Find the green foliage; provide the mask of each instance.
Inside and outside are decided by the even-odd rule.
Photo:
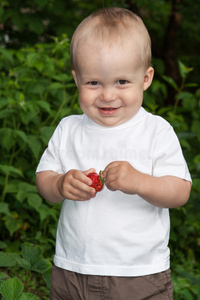
[[[22,249],[22,258],[19,254],[21,243],[28,242],[41,245],[51,261],[55,244],[56,229],[61,205],[54,205],[47,203],[39,196],[35,184],[35,170],[41,155],[47,145],[48,141],[60,119],[68,114],[80,112],[77,102],[77,94],[70,70],[69,47],[69,41],[65,35],[61,38],[52,38],[51,44],[37,44],[32,47],[28,47],[17,50],[0,49],[0,99],[0,137],[1,141],[0,148],[0,189],[1,193],[0,208],[1,235],[0,248],[6,251],[1,253],[6,267],[16,267],[16,260],[18,267],[31,271],[42,273],[46,281],[51,275],[43,272],[46,267],[46,261],[41,257],[37,260],[42,250],[37,246],[33,247],[23,244]],[[14,279],[4,282],[4,290],[9,285],[20,285],[19,281]],[[5,254],[17,253],[11,256]]]
[[[199,262],[200,252],[200,199],[200,156],[199,152],[200,146],[200,135],[199,131],[200,125],[200,89],[196,83],[187,84],[187,80],[190,74],[193,70],[189,68],[179,61],[179,70],[182,80],[180,86],[171,78],[164,76],[161,71],[157,79],[154,81],[150,90],[145,96],[144,102],[146,106],[150,111],[162,116],[172,124],[179,138],[193,181],[191,195],[188,203],[183,207],[170,210],[171,220],[170,248],[171,252],[171,264],[175,293],[174,300],[196,299],[200,299],[200,279],[199,272],[200,266]],[[165,107],[160,99],[167,98],[167,90],[165,82],[173,87],[176,91],[175,101],[173,106]]]
[[[43,251],[39,246],[35,246],[29,243],[23,243],[21,249],[21,255],[14,253],[8,253],[0,252],[0,267],[7,268],[13,267],[17,265],[19,269],[20,268],[26,270],[39,273],[43,275],[44,280],[50,289],[50,281],[51,265],[50,261],[42,257]],[[10,278],[3,273],[0,273],[0,293],[4,298],[6,300],[16,300],[14,299],[23,300],[27,300],[31,299],[35,300],[40,298],[31,293],[23,292],[24,288],[22,281],[18,278],[14,277],[15,278]],[[27,272],[25,286],[27,285],[29,277]]]
[[[0,181],[1,199],[0,204],[1,226],[1,238],[4,242],[7,251],[11,251],[15,246],[18,251],[20,243],[28,240],[32,242],[39,242],[43,238],[41,243],[45,250],[50,250],[50,254],[52,255],[51,249],[55,242],[55,235],[60,206],[48,204],[38,195],[35,183],[35,170],[41,155],[47,145],[49,139],[61,118],[73,112],[78,114],[80,110],[77,103],[77,94],[70,70],[69,53],[69,41],[64,35],[61,39],[53,38],[51,44],[38,44],[33,47],[29,47],[18,50],[12,50],[0,49],[1,72],[0,83],[0,137],[1,141],[0,150]],[[16,239],[19,240],[19,245],[11,242]]]
[[[13,271],[12,278],[7,278],[5,274],[0,274],[1,286],[1,291],[5,299],[12,299],[13,295],[20,295],[21,299],[29,299],[27,285],[34,285],[33,289],[37,291],[39,285],[39,297],[43,288],[48,290],[44,282],[49,282],[50,274],[50,262],[54,253],[56,230],[60,206],[47,203],[38,195],[35,184],[35,171],[40,157],[44,150],[53,131],[58,123],[64,116],[81,113],[77,99],[77,91],[70,72],[69,41],[65,35],[60,38],[52,38],[50,43],[37,44],[15,50],[0,48],[0,139],[0,189],[1,193],[0,208],[1,236],[0,247],[3,251],[0,255],[3,270],[10,275]],[[180,86],[171,78],[165,76],[162,60],[155,60],[154,64],[157,71],[156,77],[149,91],[145,92],[144,105],[148,110],[164,117],[172,124],[180,140],[193,180],[193,185],[190,200],[187,205],[181,208],[171,210],[171,265],[175,288],[175,299],[199,299],[199,278],[198,271],[200,267],[198,259],[200,255],[200,199],[200,134],[199,130],[200,126],[200,90],[198,85],[189,81],[189,76],[193,70],[181,62],[178,63],[182,81]],[[170,106],[165,106],[165,100],[168,95],[168,84],[173,87],[176,92],[174,104]],[[12,289],[11,295],[5,295],[7,288]],[[41,248],[43,249],[48,260],[43,258]],[[18,270],[23,279],[17,278]],[[29,273],[24,276],[22,270]],[[20,283],[25,281],[25,287]],[[26,242],[41,246],[34,246]],[[35,274],[43,277],[38,278]]]

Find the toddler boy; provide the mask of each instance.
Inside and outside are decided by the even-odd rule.
[[[79,101],[83,114],[70,116],[62,119],[49,142],[37,168],[36,182],[39,193],[48,201],[54,203],[63,202],[57,232],[56,251],[52,273],[51,299],[89,300],[104,299],[140,300],[145,299],[158,300],[173,299],[173,285],[170,274],[170,255],[168,245],[170,227],[169,218],[169,209],[184,205],[188,200],[191,187],[191,178],[177,138],[170,124],[160,117],[146,112],[142,107],[143,93],[151,84],[154,72],[151,66],[151,44],[149,34],[141,19],[130,11],[120,8],[104,8],[86,18],[76,29],[71,42],[71,57],[72,73],[79,91]],[[102,170],[105,181],[105,188],[97,194],[91,186],[92,182],[87,176],[90,172]]]

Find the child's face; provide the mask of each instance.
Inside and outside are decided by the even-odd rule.
[[[147,89],[151,83],[154,73],[153,68],[149,67],[147,70],[142,63],[140,52],[140,48],[137,42],[134,46],[132,41],[129,41],[123,46],[118,43],[108,48],[103,47],[95,46],[95,40],[94,42],[83,46],[77,53],[77,69],[72,71],[76,83],[79,90],[79,101],[81,109],[87,116],[100,125],[110,127],[119,125],[131,119],[138,111],[142,104],[143,98],[143,91]]]

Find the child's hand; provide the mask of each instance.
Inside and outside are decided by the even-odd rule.
[[[83,201],[88,200],[94,197],[95,197],[96,193],[95,189],[89,186],[93,183],[91,179],[87,177],[88,174],[95,171],[94,169],[90,169],[84,172],[78,170],[72,169],[65,174],[59,177],[58,181],[57,182],[57,187],[60,194],[65,198],[73,200]]]
[[[135,169],[129,163],[125,161],[114,161],[109,164],[102,173],[102,177],[105,178],[105,183],[108,189],[112,191],[119,190],[125,193],[130,194],[137,194],[139,184],[141,179],[142,173],[141,173]]]
[[[169,208],[178,207],[184,205],[188,200],[190,193],[191,187],[191,183],[188,181],[178,177],[165,175],[167,176],[156,177],[146,174],[142,173],[138,171],[126,161],[114,161],[109,164],[102,173],[102,177],[105,178],[105,183],[108,189],[112,191],[119,190],[125,193],[130,194],[138,194],[142,198],[153,205],[159,207]]]

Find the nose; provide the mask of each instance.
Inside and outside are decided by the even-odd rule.
[[[102,88],[101,94],[100,96],[100,100],[105,101],[113,101],[117,99],[118,98],[115,88],[111,87],[104,87],[106,88]]]

